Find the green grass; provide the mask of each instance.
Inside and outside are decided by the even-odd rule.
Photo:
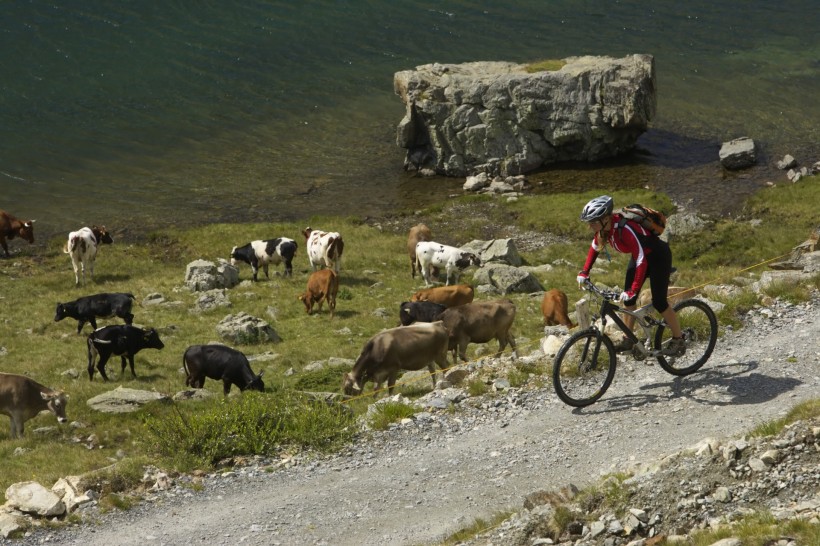
[[[532,73],[546,71],[557,71],[567,64],[564,60],[559,60],[549,59],[547,60],[542,60],[527,64],[525,68],[527,73]]]
[[[820,399],[816,399],[805,402],[799,404],[790,410],[786,416],[778,420],[768,421],[757,426],[751,431],[750,436],[755,437],[761,437],[774,435],[778,433],[786,426],[796,421],[802,420],[806,420],[820,416]]]
[[[730,527],[725,527],[715,530],[703,530],[692,533],[690,545],[695,546],[711,546],[721,539],[730,538],[738,538],[744,546],[767,546],[778,543],[784,536],[792,539],[794,544],[805,545],[813,545],[820,544],[820,525],[803,520],[778,521],[769,514],[765,513],[760,513],[745,518]],[[665,546],[671,543],[664,541],[659,544]]]
[[[380,330],[398,325],[397,307],[424,284],[408,274],[405,231],[374,228],[355,218],[314,217],[297,223],[214,224],[183,231],[171,229],[146,234],[137,242],[118,241],[99,250],[94,281],[76,288],[69,258],[62,251],[64,237],[56,236],[43,247],[12,244],[16,256],[0,262],[3,312],[0,324],[0,342],[6,353],[0,357],[0,371],[25,374],[48,386],[65,390],[70,396],[67,413],[74,426],[61,426],[49,435],[34,434],[35,428],[56,425],[50,413],[27,421],[25,438],[11,441],[5,427],[0,429],[0,490],[15,482],[36,480],[49,487],[59,476],[80,475],[108,467],[117,477],[104,478],[113,492],[134,482],[146,460],[167,470],[190,468],[242,450],[272,452],[281,449],[329,449],[348,440],[345,417],[301,399],[294,391],[339,392],[344,369],[326,366],[310,372],[305,367],[335,357],[354,360],[367,340]],[[739,218],[720,220],[706,232],[672,241],[678,273],[676,284],[688,286],[705,281],[727,283],[742,270],[788,251],[807,238],[817,217],[810,204],[820,201],[818,184],[798,184],[764,190],[747,204]],[[524,230],[551,232],[566,237],[568,242],[521,254],[531,266],[565,259],[573,265],[558,265],[538,278],[546,288],[561,288],[573,302],[579,295],[574,278],[587,252],[590,236],[577,214],[585,202],[602,191],[534,196],[509,203],[486,196],[465,196],[423,211],[421,217],[445,243],[458,244],[495,237],[495,226],[515,224]],[[205,387],[217,396],[212,401],[154,404],[131,414],[105,414],[90,410],[85,401],[118,386],[158,391],[169,396],[185,388],[181,357],[188,345],[219,341],[215,326],[226,315],[242,311],[267,320],[284,341],[237,346],[249,356],[270,352],[271,359],[251,361],[254,372],[264,371],[266,392],[223,399],[221,382],[207,380]],[[55,304],[98,292],[131,292],[136,296],[135,325],[156,327],[166,347],[161,351],[146,349],[135,357],[137,377],[119,373],[119,358],[109,362],[110,383],[88,380],[85,335],[77,336],[75,320],[53,321]],[[250,283],[250,267],[240,264],[241,285],[227,291],[232,307],[199,313],[191,312],[199,295],[184,288],[185,265],[196,259],[227,259],[232,245],[279,235],[291,236],[300,244],[292,279],[281,276],[281,268],[271,268],[272,278]],[[298,298],[310,273],[300,232],[306,226],[343,232],[346,244],[336,316],[331,320],[327,310],[308,316]],[[525,295],[511,295],[519,311],[512,332],[519,339],[539,340],[543,330],[538,300]],[[669,215],[675,210],[667,197],[643,190],[613,192],[617,205],[640,201]],[[610,264],[601,258],[596,281],[619,286],[626,260],[619,256]],[[280,399],[327,422],[320,425],[286,419],[288,408],[275,402]],[[729,323],[754,302],[742,298],[721,315],[721,324]],[[251,436],[237,448],[217,444],[213,436],[224,433]],[[367,384],[364,397],[345,404],[356,416],[372,402],[372,384]],[[396,386],[405,396],[429,393],[430,383]],[[195,427],[205,435],[197,445],[182,442],[187,426]],[[163,448],[163,440],[191,448],[197,455],[190,457]],[[159,293],[171,304],[145,305],[141,304],[152,293]],[[486,385],[476,380],[466,386],[473,396],[486,392]],[[519,370],[515,383],[530,384],[526,376],[543,370]],[[241,428],[241,418],[254,421],[253,430]],[[467,357],[474,357],[480,345],[470,345]],[[26,448],[25,456],[13,456],[16,447]],[[760,219],[762,227],[752,227],[748,219]],[[120,321],[100,319],[100,326]],[[287,421],[286,433],[276,426]]]
[[[375,430],[387,430],[391,424],[399,422],[406,418],[412,417],[417,411],[410,405],[398,402],[384,402],[376,406],[375,409],[369,417],[368,425]]]

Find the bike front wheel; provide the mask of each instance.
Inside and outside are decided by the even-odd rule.
[[[677,315],[685,341],[685,353],[680,356],[669,356],[659,355],[657,359],[661,367],[668,373],[679,376],[684,376],[693,373],[702,367],[709,358],[716,344],[718,332],[717,319],[712,309],[703,301],[692,299],[683,301],[673,307]],[[672,338],[672,331],[665,325],[660,325],[656,331],[654,343],[655,349],[659,350],[666,346]]]
[[[606,336],[595,330],[586,330],[573,334],[562,346],[556,356],[553,367],[553,384],[557,395],[566,404],[576,407],[588,406],[602,397],[612,382],[616,368],[616,354],[612,341]]]

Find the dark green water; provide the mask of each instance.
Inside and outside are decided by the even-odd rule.
[[[633,157],[605,165],[563,165],[536,175],[545,190],[646,186],[670,193],[676,200],[713,213],[731,210],[732,203],[770,181],[785,180],[771,165],[788,152],[806,165],[819,160],[820,14],[816,2],[640,2],[542,1],[428,2],[342,1],[145,2],[113,1],[3,2],[0,18],[0,169],[1,207],[21,217],[34,217],[44,238],[96,222],[134,234],[163,225],[187,225],[223,221],[274,221],[307,218],[315,214],[379,214],[421,206],[461,192],[462,179],[418,179],[402,171],[403,151],[395,146],[395,128],[405,109],[392,90],[392,74],[424,63],[487,60],[528,61],[585,54],[620,55],[645,52],[655,56],[659,88],[657,117]],[[716,160],[720,142],[740,136],[754,137],[763,151],[758,167],[726,177]]]

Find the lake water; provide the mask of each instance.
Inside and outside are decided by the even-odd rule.
[[[633,157],[600,165],[560,165],[533,176],[543,190],[646,186],[667,192],[680,202],[714,213],[730,210],[732,203],[770,181],[782,182],[785,176],[771,166],[787,152],[806,165],[819,160],[820,14],[815,1],[764,2],[527,0],[523,1],[176,1],[32,1],[4,2],[0,36],[2,79],[0,98],[0,207],[22,217],[38,219],[38,234],[44,238],[97,222],[133,234],[168,225],[184,226],[219,221],[273,221],[306,219],[315,214],[375,215],[408,210],[460,193],[463,180],[440,178],[424,180],[402,171],[403,151],[395,145],[395,129],[405,110],[392,88],[393,73],[423,64],[494,60],[522,62],[586,54],[620,56],[639,52],[655,55],[658,84],[658,113]],[[762,152],[758,167],[726,177],[716,159],[721,142],[740,136],[754,137]]]

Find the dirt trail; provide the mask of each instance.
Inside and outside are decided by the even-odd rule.
[[[506,508],[520,509],[524,495],[537,490],[557,488],[571,482],[581,486],[612,468],[650,460],[692,446],[705,437],[727,438],[742,434],[758,423],[780,416],[801,400],[816,398],[820,392],[820,302],[817,294],[811,304],[788,306],[773,318],[756,314],[742,332],[726,332],[704,370],[688,378],[673,378],[656,366],[628,361],[619,367],[614,384],[600,402],[584,410],[573,410],[559,401],[550,388],[487,399],[478,409],[444,415],[432,412],[330,459],[305,463],[276,473],[250,470],[207,479],[203,492],[179,492],[125,511],[101,516],[100,524],[35,534],[22,542],[95,545],[192,544],[328,544],[341,545],[430,544],[475,520]]]

